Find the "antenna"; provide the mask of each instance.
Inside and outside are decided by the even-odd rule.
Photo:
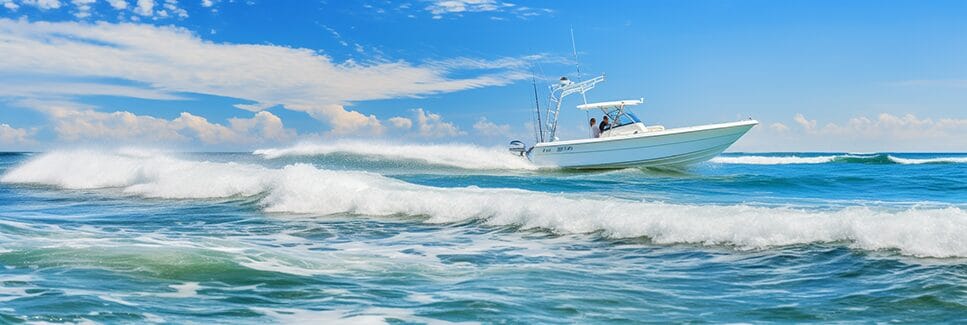
[[[576,68],[578,81],[581,81],[581,73],[579,65],[578,56],[576,49],[575,37],[574,36],[573,27],[570,28],[570,33],[572,44],[572,51],[575,61],[575,66]]]
[[[576,49],[576,44],[574,35],[573,30],[573,25],[570,29],[570,33],[572,44],[572,51],[575,61],[575,66],[576,68],[578,81],[581,81],[581,73],[579,65],[578,55]],[[583,102],[587,105],[587,100],[585,92],[581,92]],[[585,111],[586,115],[586,119],[590,119],[590,115],[589,111]]]

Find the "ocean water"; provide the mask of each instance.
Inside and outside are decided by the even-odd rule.
[[[139,149],[53,151],[0,154],[0,323],[39,322],[112,323],[565,323],[684,322],[966,322],[967,313],[967,154],[835,153],[731,153],[683,170],[630,169],[589,172],[537,169],[501,149],[462,145],[400,145],[345,142],[260,150],[253,153],[177,153]]]

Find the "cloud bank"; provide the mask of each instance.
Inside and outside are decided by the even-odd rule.
[[[31,130],[20,128],[16,128],[4,123],[0,123],[0,144],[15,146],[23,145],[33,143],[34,141],[31,136],[33,132]]]
[[[276,45],[219,43],[208,41],[183,28],[130,23],[34,22],[23,20],[0,19],[0,76],[41,76],[49,80],[122,80],[139,86],[107,84],[90,81],[71,82],[68,88],[52,82],[24,82],[15,78],[0,78],[0,96],[17,96],[35,99],[62,99],[85,94],[94,94],[159,99],[176,98],[178,93],[198,93],[250,100],[256,104],[236,105],[241,109],[257,112],[280,105],[286,109],[304,112],[328,125],[332,135],[367,134],[382,134],[386,128],[378,117],[345,108],[347,104],[358,101],[411,97],[504,85],[528,77],[522,70],[525,61],[535,58],[504,58],[492,61],[460,58],[416,65],[403,61],[387,61],[360,63],[354,61],[336,62],[320,51]],[[82,114],[52,115],[57,126],[97,120],[104,128],[125,127],[125,123],[110,123],[106,121],[140,121],[146,125],[156,124],[145,117],[133,118],[125,112],[105,113],[92,108]],[[452,124],[440,123],[438,114],[417,115],[419,133],[431,136],[461,134]],[[139,1],[135,10],[154,10],[152,1]],[[184,130],[191,129],[193,114],[180,120]],[[201,139],[227,139],[231,136],[206,136]],[[454,78],[448,77],[458,72],[466,77]],[[239,122],[235,131],[248,124]],[[400,120],[390,122],[397,126]]]
[[[738,142],[732,151],[856,151],[873,152],[896,151],[923,151],[962,152],[967,151],[967,119],[953,118],[921,118],[912,114],[898,115],[883,113],[873,117],[860,116],[839,122],[823,122],[809,118],[801,113],[796,113],[788,123],[778,122],[764,123],[751,131],[749,135]]]
[[[295,131],[284,127],[281,119],[268,111],[255,112],[252,118],[232,118],[227,125],[213,123],[202,117],[186,112],[171,120],[135,114],[125,111],[103,112],[95,110],[91,107],[70,102],[23,100],[16,105],[32,108],[45,113],[52,118],[52,127],[59,139],[71,142],[107,142],[111,144],[136,143],[184,143],[194,141],[209,145],[216,144],[256,144],[292,140],[296,135]],[[22,142],[25,135],[22,129],[19,134]],[[6,135],[0,135],[0,140],[5,140]],[[0,132],[7,132],[1,128]]]

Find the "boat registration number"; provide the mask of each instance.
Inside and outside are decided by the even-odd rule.
[[[570,146],[557,146],[559,147],[551,148],[543,148],[542,151],[544,153],[557,152],[561,152],[572,151],[574,147]]]

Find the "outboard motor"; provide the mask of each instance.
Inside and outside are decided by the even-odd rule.
[[[526,146],[522,141],[518,140],[514,140],[510,142],[508,150],[512,153],[517,154],[515,155],[523,156],[525,155],[527,151]]]

